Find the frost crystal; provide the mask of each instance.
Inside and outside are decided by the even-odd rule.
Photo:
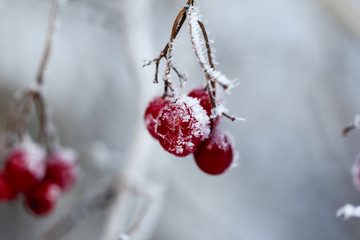
[[[45,159],[45,151],[40,146],[35,143],[28,136],[24,138],[24,139],[20,145],[21,146],[19,146],[15,148],[19,150],[17,151],[23,151],[25,155],[26,154],[25,158],[28,160],[23,163],[27,165],[27,169],[35,175],[39,179],[43,177],[45,172],[45,168],[43,167]]]
[[[347,220],[352,217],[360,217],[360,206],[354,206],[350,204],[347,204],[345,205],[337,211],[336,215],[338,219],[345,220]]]
[[[159,114],[157,123],[156,124],[156,132],[158,136],[160,144],[162,145],[164,149],[177,156],[185,156],[194,152],[199,145],[201,141],[205,140],[209,136],[210,130],[210,121],[205,110],[199,105],[199,100],[184,95],[181,96],[173,102],[166,105]]]
[[[201,16],[197,7],[191,6],[188,11],[188,22],[192,45],[196,50],[196,55],[200,64],[201,64],[205,73],[209,75],[211,79],[216,80],[220,84],[226,87],[226,91],[229,91],[233,88],[238,85],[238,81],[228,79],[225,75],[211,67],[206,55],[207,51],[205,45],[205,43],[201,36],[202,31],[198,23],[201,19]],[[216,59],[215,58],[214,51],[212,51],[212,58]]]

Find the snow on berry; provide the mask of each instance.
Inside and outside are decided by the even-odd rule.
[[[58,150],[46,157],[47,164],[47,168],[45,178],[48,181],[58,185],[63,191],[69,190],[76,182],[78,177],[78,168],[76,164],[76,155],[74,151],[70,149],[63,148]]]
[[[189,96],[197,99],[200,101],[200,105],[206,110],[208,116],[210,117],[212,113],[212,105],[211,100],[209,96],[208,92],[206,88],[199,87],[192,90],[188,95]],[[212,129],[216,129],[215,128],[218,124],[220,120],[220,116],[216,116],[213,120],[212,125]]]
[[[206,139],[210,133],[209,118],[207,115],[205,110],[200,105],[199,100],[194,98],[183,95],[174,101],[168,104],[160,111],[156,127],[156,132],[161,146],[167,151],[177,156],[184,157],[195,151],[202,141]]]
[[[13,188],[9,183],[4,173],[0,173],[0,201],[7,202],[12,200],[17,196],[18,192],[14,189]]]
[[[20,192],[26,191],[37,185],[43,178],[45,174],[45,151],[38,145],[33,142],[29,139],[25,139],[22,143],[11,150],[8,155],[6,159],[5,174],[8,181],[11,186],[15,189]]]
[[[158,137],[155,131],[155,127],[159,113],[162,109],[168,102],[162,97],[155,97],[149,104],[145,111],[144,118],[146,126],[151,135],[156,139],[158,139]]]
[[[234,156],[233,144],[229,136],[225,133],[221,131],[215,131],[210,135],[209,139],[203,142],[194,153],[195,162],[202,171],[208,174],[215,175],[221,174],[227,170],[232,164]]]
[[[53,211],[56,205],[56,204],[61,192],[60,188],[55,184],[45,181],[44,181],[29,192],[25,194],[25,205],[28,209],[29,210],[36,215],[41,216],[47,215]]]

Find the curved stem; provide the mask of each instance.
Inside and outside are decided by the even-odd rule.
[[[47,33],[45,47],[40,65],[37,75],[36,81],[38,85],[42,85],[44,81],[44,73],[47,66],[51,50],[55,28],[57,16],[60,4],[60,0],[55,0],[53,1],[52,10],[50,16],[50,20],[49,20]]]

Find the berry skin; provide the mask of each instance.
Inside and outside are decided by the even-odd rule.
[[[61,149],[47,157],[47,168],[45,178],[45,180],[53,183],[58,185],[63,191],[69,190],[76,182],[78,178],[78,168],[76,162],[76,156],[75,152],[70,149]]]
[[[16,147],[10,151],[6,159],[5,172],[6,177],[8,182],[13,189],[19,192],[24,192],[29,190],[38,184],[43,178],[45,174],[45,163],[44,159],[45,153],[43,149],[39,146],[29,140],[25,140],[22,144]]]
[[[221,174],[227,170],[231,165],[233,161],[233,146],[231,142],[229,137],[223,132],[219,131],[215,131],[210,135],[209,139],[203,142],[194,153],[195,162],[202,171],[208,174],[215,175]]]
[[[17,196],[18,192],[14,190],[10,184],[8,182],[4,173],[0,173],[0,201],[4,202],[8,202],[12,200]]]
[[[24,202],[26,207],[33,213],[36,215],[41,216],[47,215],[53,211],[56,205],[56,204],[61,192],[60,188],[55,184],[45,181],[44,181],[27,193],[26,193]]]
[[[159,114],[159,113],[166,104],[168,103],[164,98],[160,97],[155,97],[149,104],[145,111],[144,118],[146,126],[151,135],[156,139],[158,139],[158,137],[155,131],[155,126],[157,122],[157,118]]]
[[[158,135],[158,139],[162,147],[167,151],[177,156],[182,157],[186,156],[194,152],[203,140],[207,138],[210,132],[209,119],[204,109],[200,105],[198,100],[187,96],[182,96],[174,102],[169,103],[160,111],[156,127],[156,132]]]
[[[200,101],[200,105],[206,110],[207,114],[209,117],[209,119],[211,115],[212,105],[211,100],[208,93],[207,89],[203,88],[199,87],[201,88],[196,88],[191,91],[188,95],[189,96],[197,99]],[[220,120],[220,116],[218,116],[212,120],[212,129],[215,129],[218,124],[219,124]]]

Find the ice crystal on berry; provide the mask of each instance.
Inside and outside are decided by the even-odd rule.
[[[159,114],[156,126],[156,131],[160,143],[165,150],[177,156],[186,156],[194,152],[203,140],[207,138],[210,132],[210,128],[209,124],[210,122],[205,110],[200,105],[199,100],[186,96],[181,96],[181,97],[166,105]]]
[[[26,139],[18,146],[11,150],[7,157],[6,161],[5,173],[7,178],[9,182],[13,187],[19,191],[26,191],[34,187],[37,183],[41,181],[45,174],[45,153],[43,149],[29,139]]]
[[[194,156],[196,163],[200,169],[206,173],[213,175],[217,175],[222,173],[228,169],[231,165],[233,161],[234,156],[233,149],[233,144],[229,136],[225,133],[221,131],[215,131],[210,135],[209,139],[203,142],[194,153]]]
[[[212,112],[212,105],[210,97],[207,91],[207,89],[199,87],[192,90],[188,95],[189,96],[197,99],[200,101],[200,105],[205,109],[209,118],[211,118]],[[215,116],[215,117],[212,121],[212,129],[214,129],[218,124],[220,120],[220,116]]]

